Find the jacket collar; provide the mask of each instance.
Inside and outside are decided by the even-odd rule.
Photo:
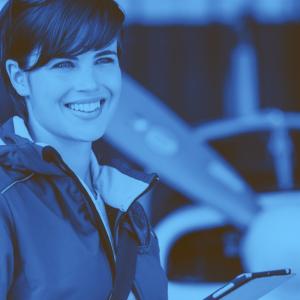
[[[0,164],[15,170],[55,176],[66,176],[56,160],[51,159],[51,155],[55,152],[53,148],[45,144],[35,143],[31,137],[23,119],[18,116],[14,116],[5,123],[0,129]],[[158,178],[156,174],[146,174],[128,169],[126,170],[120,166],[99,165],[96,155],[92,152],[91,159],[91,167],[93,182],[96,189],[101,195],[105,203],[115,208],[126,211],[133,201],[146,191],[152,182]]]

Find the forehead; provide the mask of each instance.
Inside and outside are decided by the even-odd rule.
[[[100,48],[96,49],[92,49],[79,54],[74,56],[75,57],[81,59],[79,58],[88,57],[93,57],[97,55],[110,55],[108,54],[114,55],[112,54],[117,55],[117,52],[118,44],[117,40],[115,40],[112,42],[107,46]]]
[[[110,44],[102,48],[96,49],[92,49],[81,53],[77,55],[70,55],[67,53],[64,55],[55,56],[50,58],[50,59],[61,58],[75,58],[80,59],[90,57],[94,57],[97,55],[117,55],[118,41],[117,39],[114,39]],[[34,66],[38,61],[40,57],[41,53],[41,49],[36,49],[29,55],[28,60],[28,67]]]

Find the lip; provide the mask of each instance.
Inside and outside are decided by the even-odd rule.
[[[102,96],[99,96],[99,97],[83,99],[74,100],[70,101],[66,101],[64,104],[66,107],[66,105],[75,104],[86,104],[98,102],[100,101],[101,104],[103,104],[103,101],[106,101],[106,98]]]
[[[66,105],[67,112],[78,118],[84,120],[92,120],[96,119],[102,114],[103,110],[103,105],[100,105],[100,108],[95,110],[91,112],[85,112],[73,110],[67,107]]]

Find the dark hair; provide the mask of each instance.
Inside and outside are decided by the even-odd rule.
[[[50,60],[55,57],[62,57],[78,55],[93,49],[100,49],[109,45],[116,37],[118,40],[118,53],[120,57],[120,39],[122,32],[124,19],[124,15],[122,11],[114,0],[9,0],[1,12],[0,17],[0,71],[9,93],[13,99],[16,112],[27,118],[27,112],[25,104],[21,97],[17,94],[11,84],[6,70],[5,63],[7,59],[13,59],[17,61],[22,69],[26,71],[31,71],[46,64]],[[32,66],[28,66],[28,61],[29,55],[35,50],[39,51],[39,57],[37,62]]]

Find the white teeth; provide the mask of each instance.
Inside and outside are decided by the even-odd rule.
[[[87,113],[95,111],[99,109],[100,107],[100,101],[103,101],[101,100],[100,100],[96,102],[86,103],[87,104],[79,103],[81,104],[73,103],[67,104],[67,108],[68,107],[71,109],[76,111],[87,112]]]

